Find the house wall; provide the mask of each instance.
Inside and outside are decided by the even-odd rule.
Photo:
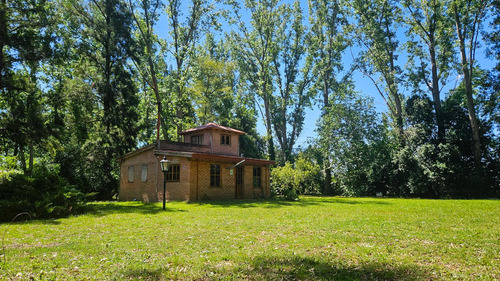
[[[180,168],[180,182],[166,182],[166,200],[183,201],[190,200],[190,191],[191,173],[192,175],[191,166],[191,162],[184,157],[178,157],[166,156],[167,160],[171,161],[170,164],[179,164]],[[163,201],[163,174],[159,168],[159,182],[160,184],[158,190],[158,201]]]
[[[205,162],[201,161],[192,161],[191,164],[192,169],[190,198],[194,201],[209,200],[232,200],[236,198],[236,168],[233,169],[233,174],[231,175],[229,168],[234,166],[234,164],[230,163]],[[269,166],[257,166],[262,168],[262,188],[253,188],[253,166],[249,165],[244,165],[244,176],[243,199],[268,198],[270,195],[269,170]],[[221,187],[210,187],[210,164],[221,164]]]
[[[263,198],[268,198],[270,195],[269,166],[261,166],[245,165],[244,170],[244,193],[243,197],[246,199]],[[261,188],[253,188],[253,167],[262,167],[261,178]]]
[[[156,202],[157,200],[156,193],[157,169],[159,169],[159,161],[154,154],[153,149],[149,149],[132,156],[126,159],[121,163],[120,176],[120,180],[119,201],[132,201],[134,200],[148,202]],[[147,165],[147,179],[144,183],[141,179],[142,165]],[[134,181],[129,183],[129,167],[134,166]]]
[[[180,168],[180,182],[167,182],[166,187],[166,199],[178,201],[225,200],[232,200],[236,198],[236,168],[233,169],[232,176],[229,168],[234,166],[234,163],[214,162],[195,160],[190,160],[190,158],[174,156],[167,156],[167,159],[173,164],[179,164]],[[121,164],[121,169],[119,199],[121,201],[131,201],[135,200],[147,202],[161,202],[163,199],[163,174],[160,168],[159,162],[162,157],[154,154],[154,148],[140,152],[125,159]],[[244,177],[243,198],[248,199],[270,197],[269,167],[264,165],[254,167],[262,167],[262,188],[253,188],[253,165],[244,165]],[[220,164],[221,168],[221,187],[210,187],[210,164]],[[142,165],[147,165],[147,181],[143,182],[141,180]],[[134,182],[128,182],[128,172],[130,166],[134,166]]]
[[[208,153],[211,153],[221,155],[239,156],[239,135],[233,133],[217,130],[205,130],[186,134],[184,135],[184,139],[186,143],[191,143],[191,136],[203,134],[203,145],[208,146],[209,150]],[[221,135],[227,135],[231,136],[231,140],[230,145],[221,145]]]
[[[192,165],[196,165],[198,172],[192,177],[193,185],[193,195],[192,200],[209,200],[228,200],[235,199],[235,174],[230,175],[229,167],[233,166],[235,164],[225,163],[209,162],[197,161],[193,161]],[[221,187],[210,187],[210,164],[220,164],[221,178]]]
[[[213,130],[211,131],[213,143],[212,144],[213,153],[222,155],[226,155],[239,156],[239,135],[225,132],[222,132],[217,130]],[[221,142],[221,135],[227,135],[231,136],[231,138],[230,145],[222,145]]]

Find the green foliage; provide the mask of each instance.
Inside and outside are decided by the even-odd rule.
[[[10,221],[19,213],[24,212],[28,212],[32,218],[36,219],[49,218],[57,218],[67,216],[76,212],[81,208],[85,200],[85,196],[73,186],[69,185],[66,179],[62,178],[59,174],[59,169],[57,165],[49,165],[45,163],[35,165],[31,176],[27,176],[17,171],[4,172],[0,174],[0,221]]]
[[[287,162],[284,166],[273,168],[271,172],[271,192],[276,195],[281,195],[290,200],[294,200],[298,199],[299,194],[319,194],[322,184],[322,174],[319,165],[314,164],[310,161],[301,156],[298,159],[294,164]]]
[[[299,188],[300,194],[320,194],[321,190],[323,186],[323,175],[321,170],[321,166],[314,162],[308,159],[300,152],[299,157],[295,162],[295,170],[298,174],[300,178],[300,183]]]
[[[287,162],[284,166],[272,169],[271,174],[271,193],[276,195],[280,195],[284,196],[288,200],[294,200],[298,199],[299,191],[300,187],[301,179],[297,174],[296,171],[291,163]]]

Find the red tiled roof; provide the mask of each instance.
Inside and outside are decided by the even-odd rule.
[[[246,133],[245,132],[228,127],[223,126],[213,123],[209,123],[199,127],[190,129],[187,130],[179,133],[181,135],[198,131],[214,129],[219,130],[225,131],[242,135]]]

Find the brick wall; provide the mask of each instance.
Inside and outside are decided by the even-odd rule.
[[[233,169],[233,174],[231,175],[229,168],[235,164],[229,163],[220,163],[212,162],[192,161],[191,194],[191,200],[213,200],[231,200],[236,198],[236,169]],[[244,165],[243,192],[243,198],[246,199],[260,198],[264,197],[268,198],[270,196],[269,177],[269,167],[266,166],[262,166],[262,188],[253,188],[253,166],[249,165]],[[210,164],[220,164],[221,170],[221,187],[210,187]]]
[[[171,161],[171,164],[178,164],[180,168],[180,181],[176,182],[166,182],[166,200],[185,201],[190,200],[190,189],[191,167],[191,162],[184,157],[178,157],[166,156],[167,160]],[[158,191],[158,201],[163,201],[163,174],[160,169],[159,181],[160,185]]]
[[[119,201],[132,201],[134,200],[148,202],[153,202],[157,201],[156,194],[156,185],[157,179],[156,174],[159,167],[159,159],[154,155],[153,148],[150,149],[127,158],[120,164],[120,180]],[[142,181],[141,177],[143,164],[147,166],[147,177],[146,181]],[[133,182],[129,182],[129,167],[134,167]]]
[[[198,151],[200,152],[211,153],[220,155],[224,155],[239,156],[239,135],[234,133],[226,132],[218,130],[205,130],[186,134],[184,136],[186,144],[191,142],[191,136],[203,134],[203,145],[209,148],[205,151]],[[230,145],[221,145],[221,134],[225,135],[229,135],[231,138]]]
[[[231,175],[229,169],[233,164],[225,163],[213,163],[198,161],[197,163],[198,167],[197,180],[197,186],[193,185],[195,192],[197,187],[198,200],[230,200],[235,198],[235,174]],[[220,164],[221,187],[210,187],[210,164]],[[195,196],[192,200],[196,200]]]
[[[239,156],[239,136],[238,134],[234,134],[223,132],[216,130],[211,130],[213,141],[212,147],[213,149],[213,153],[222,155],[226,155]],[[221,144],[221,135],[226,135],[230,136],[230,145]]]
[[[180,170],[180,182],[167,182],[166,189],[166,199],[184,201],[189,200],[193,201],[209,199],[214,200],[233,200],[236,196],[236,169],[235,167],[231,176],[230,169],[234,163],[205,162],[197,160],[192,161],[185,157],[167,156],[167,158],[173,164],[179,164]],[[154,147],[128,157],[121,162],[119,201],[130,201],[135,200],[147,202],[163,201],[163,174],[161,171],[159,163],[161,157],[154,154]],[[253,188],[253,165],[244,165],[244,177],[243,198],[248,199],[266,197],[270,197],[269,174],[269,166],[261,166],[262,188]],[[210,164],[220,164],[221,187],[210,187]],[[144,183],[141,179],[142,166],[147,164],[147,179]],[[131,166],[134,167],[133,183],[128,181],[129,177],[128,173]]]

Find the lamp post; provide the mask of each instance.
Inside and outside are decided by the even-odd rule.
[[[162,160],[160,162],[161,169],[163,173],[164,177],[163,196],[163,210],[167,209],[166,208],[166,183],[167,179],[166,174],[169,168],[169,165],[170,161],[166,159],[166,156],[164,156]]]

